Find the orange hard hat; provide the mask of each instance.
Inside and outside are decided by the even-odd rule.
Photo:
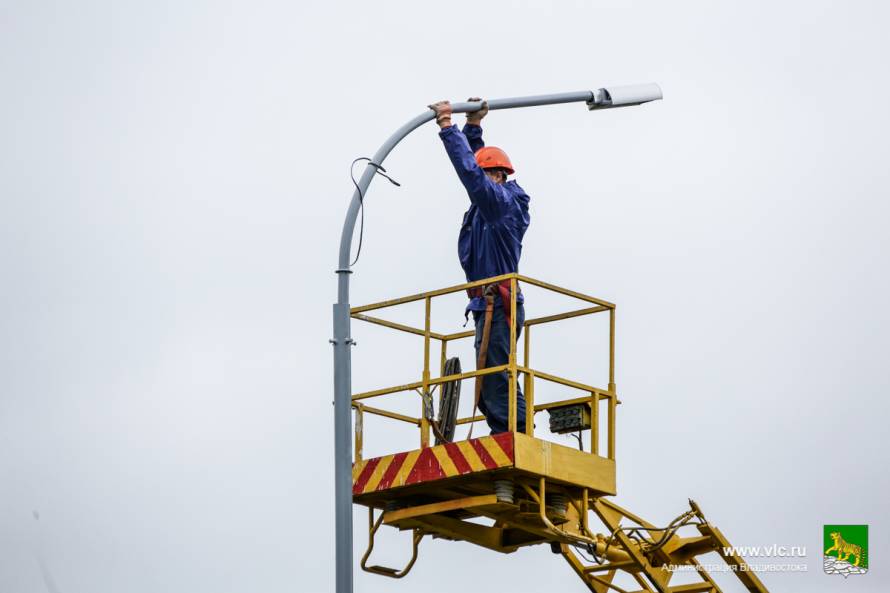
[[[475,158],[478,165],[483,169],[496,168],[502,168],[506,170],[508,174],[513,174],[514,170],[509,158],[505,152],[499,148],[492,146],[487,146],[478,150],[475,154]]]

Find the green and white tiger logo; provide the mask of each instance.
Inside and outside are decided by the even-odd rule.
[[[865,574],[868,569],[868,559],[867,555],[868,541],[868,525],[824,525],[824,540],[827,547],[824,553],[824,571],[828,574],[839,574],[846,577],[852,574]]]

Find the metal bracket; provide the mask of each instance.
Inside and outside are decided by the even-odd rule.
[[[360,562],[362,570],[372,573],[397,579],[406,576],[413,566],[416,561],[418,554],[418,547],[420,542],[424,535],[423,531],[419,529],[414,529],[412,539],[412,555],[406,566],[401,570],[378,565],[367,566],[366,563],[372,552],[374,545],[374,537],[377,531],[383,522],[385,514],[382,511],[380,516],[375,522],[373,507],[369,507],[369,540],[368,547]]]

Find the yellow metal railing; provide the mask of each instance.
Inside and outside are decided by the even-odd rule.
[[[355,411],[355,459],[361,461],[364,435],[363,418],[365,413],[413,424],[419,427],[421,448],[429,446],[430,426],[421,402],[421,413],[418,418],[367,405],[365,400],[395,393],[416,390],[423,394],[430,395],[432,387],[446,383],[506,371],[508,375],[508,428],[515,432],[517,428],[517,377],[523,374],[526,403],[525,434],[533,435],[534,413],[567,405],[588,404],[591,416],[591,454],[599,455],[600,401],[607,400],[606,437],[608,459],[615,460],[615,416],[618,402],[615,385],[615,305],[603,300],[514,273],[494,277],[409,296],[351,308],[351,316],[355,319],[424,337],[424,365],[420,381],[353,394],[352,400]],[[434,298],[509,279],[511,286],[512,310],[516,310],[517,284],[521,282],[580,300],[592,306],[537,318],[526,319],[523,325],[524,332],[523,365],[518,364],[516,358],[516,315],[511,316],[510,338],[511,348],[507,364],[443,377],[449,342],[475,336],[475,330],[447,334],[434,332],[430,328],[432,302]],[[531,331],[532,326],[593,314],[609,312],[609,381],[607,390],[533,369],[530,365]],[[366,312],[424,300],[425,306],[424,325],[422,329],[370,316]],[[538,379],[566,386],[587,393],[582,397],[539,404],[534,403],[535,383]],[[430,346],[432,340],[440,341],[440,377],[431,377]],[[456,419],[458,425],[482,421],[486,417],[478,415]]]

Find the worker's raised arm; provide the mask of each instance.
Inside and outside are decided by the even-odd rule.
[[[489,179],[483,170],[477,163],[466,136],[455,126],[451,126],[451,107],[447,100],[430,105],[437,115],[436,120],[440,127],[439,133],[451,161],[472,203],[479,208],[484,218],[491,223],[498,221],[512,204],[512,200],[503,192],[499,186]]]
[[[462,130],[468,141],[470,148],[474,153],[485,146],[482,136],[481,120],[488,114],[489,108],[487,102],[478,97],[472,97],[467,100],[470,102],[477,102],[482,101],[481,108],[474,112],[468,112],[466,116],[468,120]]]

